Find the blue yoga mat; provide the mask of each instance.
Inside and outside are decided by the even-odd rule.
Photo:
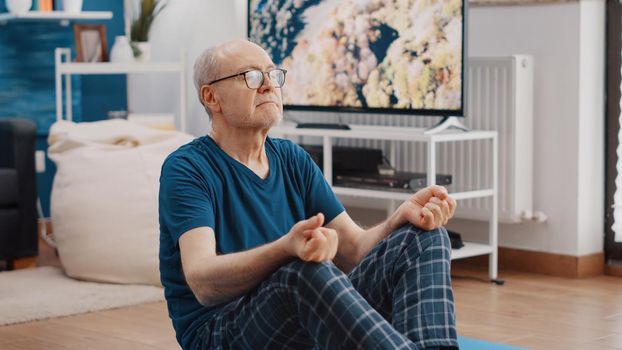
[[[460,350],[525,350],[525,348],[522,348],[503,344],[499,344],[485,341],[476,339],[462,337],[458,337],[458,341]]]

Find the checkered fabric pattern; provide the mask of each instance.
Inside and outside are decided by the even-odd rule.
[[[442,346],[457,346],[453,297],[450,278],[450,260],[451,248],[447,233],[443,228],[427,232],[407,224],[379,242],[357,267],[346,275],[331,262],[309,263],[296,260],[280,268],[250,293],[225,305],[218,313],[199,333],[205,349],[436,349]]]

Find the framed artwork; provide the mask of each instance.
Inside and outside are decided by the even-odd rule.
[[[573,2],[577,2],[580,0],[469,0],[469,5],[474,7],[481,6],[508,6],[531,5],[554,3]]]
[[[76,52],[76,62],[108,62],[108,52],[104,25],[89,25],[75,24],[73,27]]]

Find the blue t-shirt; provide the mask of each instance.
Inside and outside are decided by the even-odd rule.
[[[160,240],[160,272],[169,311],[178,341],[184,349],[196,349],[199,345],[195,332],[210,319],[214,312],[223,306],[205,307],[199,303],[186,283],[182,270],[178,241],[181,235],[191,229],[204,226],[211,227],[215,233],[217,254],[223,254],[247,250],[275,240],[287,233],[295,223],[321,212],[325,215],[325,223],[329,222],[345,209],[336,197],[317,166],[303,149],[289,140],[267,138],[265,148],[269,163],[269,176],[263,180],[251,170],[228,155],[208,136],[203,136],[181,147],[166,158],[161,170],[159,202]]]

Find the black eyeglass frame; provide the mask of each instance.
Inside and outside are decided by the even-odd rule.
[[[284,85],[286,77],[287,70],[280,68],[274,68],[264,72],[257,69],[253,69],[242,72],[225,77],[214,80],[205,85],[210,85],[224,80],[236,77],[241,75],[244,76],[244,80],[247,88],[252,89],[257,89],[261,87],[264,83],[266,74],[269,76],[271,72],[277,70],[283,72],[283,83],[279,86],[274,87],[280,88]],[[246,76],[246,74],[253,71],[257,71],[262,73],[262,80],[257,88],[251,88],[248,83]]]

